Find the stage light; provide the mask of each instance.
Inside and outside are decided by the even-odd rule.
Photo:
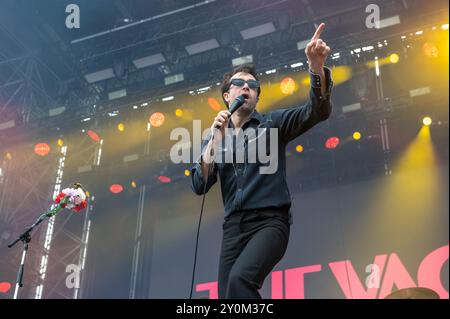
[[[333,54],[332,54],[331,58],[334,60],[341,58],[340,57],[340,52],[338,52]]]
[[[380,63],[377,56],[376,58],[375,56],[375,71],[377,76],[380,76]]]
[[[57,141],[57,145],[61,147],[64,145],[64,141],[62,139],[58,139]]]
[[[423,51],[425,55],[426,56],[430,58],[437,58],[439,54],[439,52],[438,48],[433,44],[428,42],[423,45]]]
[[[333,149],[337,147],[339,145],[340,141],[338,137],[332,137],[326,140],[325,147],[328,149]]]
[[[34,151],[37,155],[44,156],[48,155],[48,154],[50,151],[50,146],[46,143],[39,143],[35,145],[34,150]]]
[[[296,146],[296,151],[299,153],[303,152],[304,149],[302,145],[301,146],[300,144]]]
[[[152,114],[149,119],[150,124],[154,127],[159,127],[163,125],[165,120],[165,117],[163,113],[159,112],[156,112]]]
[[[136,182],[134,181],[131,182],[131,187],[134,188],[138,187],[137,186]]]
[[[184,81],[184,75],[183,73],[179,73],[174,75],[168,76],[164,78],[164,82],[166,86],[172,84]],[[163,65],[161,65],[160,68],[165,68],[165,66]],[[163,69],[163,72],[168,71]]]
[[[162,102],[165,102],[174,100],[174,96],[170,96],[162,98]]]
[[[171,182],[171,178],[170,177],[161,175],[161,176],[158,177],[158,180],[162,183],[169,183]]]
[[[391,54],[389,58],[390,62],[394,64],[398,63],[400,58],[398,54],[394,53],[392,54]]]
[[[444,24],[441,26],[443,30],[449,30],[449,24],[447,23],[448,24]]]
[[[123,191],[123,189],[122,185],[118,184],[115,184],[111,185],[109,189],[111,193],[116,194],[117,194]]]
[[[302,62],[298,62],[298,63],[291,64],[290,67],[293,68],[297,68],[303,66],[303,63]]]
[[[428,126],[430,126],[432,124],[432,120],[431,118],[427,116],[428,117],[424,117],[422,121],[423,125]]]
[[[221,104],[216,100],[218,99],[212,98],[208,98],[208,103],[211,109],[215,111],[220,111],[222,108]]]
[[[290,77],[287,77],[283,79],[280,84],[280,88],[283,94],[287,95],[291,95],[295,90],[296,85],[295,80]]]
[[[177,110],[176,108],[175,115],[178,117],[182,117],[183,115],[183,110],[178,108]]]
[[[9,152],[6,153],[4,158],[6,159],[4,160],[12,160],[12,154]]]
[[[10,289],[11,288],[11,284],[8,282],[0,282],[0,293],[8,293],[8,292]]]
[[[210,89],[211,91],[211,86],[205,86],[207,87],[202,87],[198,89],[197,89],[194,91],[189,91],[190,94],[194,96],[197,95],[203,94],[209,91]]]
[[[87,135],[88,133],[88,135],[93,141],[98,142],[100,141],[100,139],[99,135],[95,132],[91,130],[88,130]]]
[[[125,127],[123,123],[119,123],[117,126],[118,130],[121,132],[123,132],[125,129]]]
[[[361,136],[361,133],[357,131],[353,133],[353,139],[356,140],[360,140]]]
[[[185,176],[190,176],[190,170],[186,169],[184,172]]]

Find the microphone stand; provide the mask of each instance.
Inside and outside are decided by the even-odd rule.
[[[13,299],[17,299],[19,288],[21,288],[23,285],[22,281],[23,279],[25,260],[28,249],[29,244],[31,240],[31,233],[33,229],[47,218],[50,218],[54,216],[58,213],[63,209],[62,205],[67,204],[69,197],[66,197],[58,204],[52,209],[40,215],[35,222],[35,223],[30,226],[20,235],[13,241],[9,245],[8,243],[8,248],[13,247],[17,242],[22,241],[23,245],[23,250],[21,262],[18,272],[15,289],[14,295]]]

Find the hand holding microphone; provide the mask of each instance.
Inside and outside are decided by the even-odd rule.
[[[239,96],[235,99],[231,105],[228,110],[220,111],[214,119],[213,123],[211,127],[212,134],[212,138],[209,143],[203,155],[203,160],[206,164],[210,164],[213,160],[214,156],[214,150],[221,142],[225,134],[225,130],[228,126],[228,124],[232,114],[240,107],[244,104],[246,99],[249,97],[244,94]],[[209,176],[208,169],[208,165],[202,165],[202,169],[203,175],[205,179]],[[213,148],[213,144],[215,145]]]
[[[231,105],[228,110],[220,111],[217,116],[216,116],[212,125],[211,130],[214,131],[218,130],[221,134],[220,137],[223,137],[225,133],[225,128],[228,127],[228,123],[230,119],[232,114],[241,106],[244,104],[246,97],[243,95],[239,95]],[[216,133],[215,131],[214,134]]]

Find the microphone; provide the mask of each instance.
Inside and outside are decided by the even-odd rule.
[[[229,108],[229,112],[232,114],[240,107],[245,103],[245,98],[247,98],[243,95],[239,95],[234,101]],[[215,129],[219,129],[219,126],[216,126]]]
[[[240,107],[244,104],[245,100],[245,96],[243,95],[239,95],[232,104],[229,109],[229,112],[232,114]]]

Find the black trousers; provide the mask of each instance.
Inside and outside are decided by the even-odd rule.
[[[289,208],[283,209],[271,209],[235,212],[225,219],[223,226],[223,235],[220,259],[219,263],[218,292],[220,299],[262,299],[258,291],[262,286],[265,279],[283,256],[287,248],[290,230]]]

